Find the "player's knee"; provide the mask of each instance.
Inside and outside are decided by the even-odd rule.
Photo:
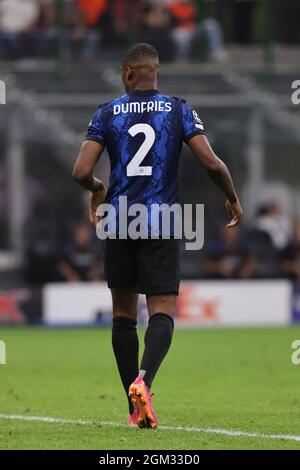
[[[176,305],[177,295],[156,295],[154,296],[149,296],[147,297],[147,301],[149,316],[151,316],[158,312],[162,312],[172,317],[174,316],[176,309]]]

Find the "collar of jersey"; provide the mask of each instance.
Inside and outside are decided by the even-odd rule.
[[[155,95],[159,93],[159,91],[154,89],[150,89],[148,90],[134,90],[129,93],[129,95],[147,96]]]

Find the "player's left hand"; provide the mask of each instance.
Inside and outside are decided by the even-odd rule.
[[[107,191],[106,187],[103,184],[103,188],[101,190],[94,192],[90,192],[89,207],[89,214],[90,222],[96,226],[100,221],[101,217],[97,216],[96,213],[99,206],[105,202]]]
[[[229,200],[226,200],[226,208],[228,213],[231,218],[231,221],[225,226],[228,228],[234,227],[240,224],[241,219],[243,214],[243,210],[240,203],[238,199],[234,202],[230,202]]]

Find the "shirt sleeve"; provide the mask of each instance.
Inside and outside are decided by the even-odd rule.
[[[195,110],[194,110],[188,105],[184,102],[182,102],[182,117],[183,137],[185,142],[187,143],[189,139],[198,134],[205,135],[205,131],[203,123]]]
[[[95,141],[105,146],[105,129],[103,112],[103,108],[100,106],[97,111],[92,118],[92,119],[89,124],[87,134],[85,140],[88,140]]]

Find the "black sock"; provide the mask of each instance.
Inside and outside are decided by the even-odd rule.
[[[139,345],[136,326],[137,322],[129,318],[123,317],[113,317],[112,340],[112,344],[120,375],[126,394],[128,401],[130,415],[133,411],[133,406],[128,394],[129,387],[138,375],[139,370],[138,361]]]
[[[150,317],[148,327],[145,336],[145,348],[142,360],[141,370],[145,371],[144,380],[149,389],[151,388],[152,382],[158,370],[170,347],[172,339],[174,327],[174,322],[171,316],[164,313],[156,313]]]

